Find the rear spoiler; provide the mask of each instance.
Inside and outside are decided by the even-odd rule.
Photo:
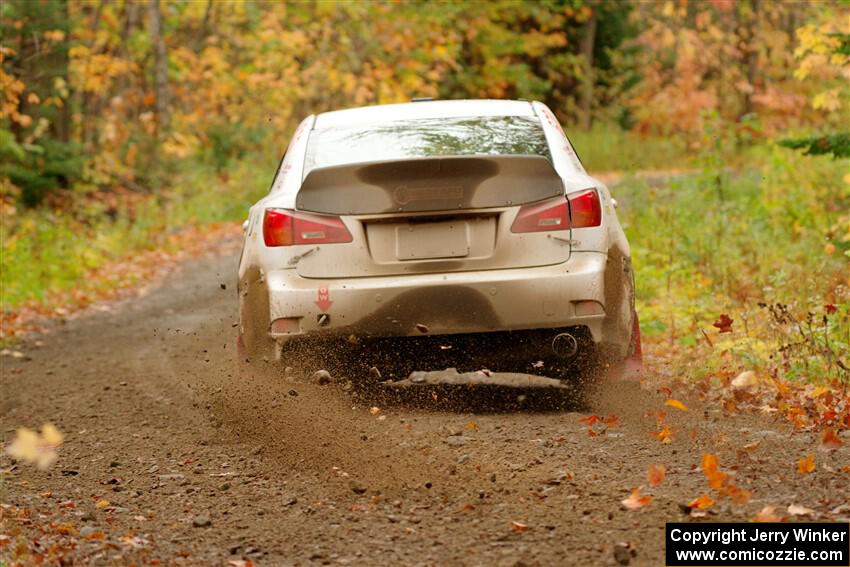
[[[350,164],[313,169],[304,180],[296,198],[296,209],[336,215],[355,215],[405,212],[443,211],[511,206],[534,202],[564,194],[563,182],[547,158],[535,155],[501,155],[497,156],[444,156]]]

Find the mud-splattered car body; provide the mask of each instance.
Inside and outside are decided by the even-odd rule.
[[[240,344],[248,351],[277,357],[286,343],[311,336],[384,337],[551,330],[552,339],[563,332],[585,337],[589,346],[603,348],[620,358],[627,356],[635,341],[634,286],[629,246],[615,212],[616,203],[603,183],[588,175],[552,112],[540,102],[470,100],[418,102],[341,110],[308,117],[298,126],[266,197],[251,207],[239,268]],[[551,339],[540,347],[549,352]],[[555,348],[571,350],[569,342]]]

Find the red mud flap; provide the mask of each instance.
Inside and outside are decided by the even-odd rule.
[[[635,311],[632,335],[632,343],[633,347],[632,352],[624,361],[624,366],[623,379],[628,380],[640,380],[643,369],[641,336],[639,320],[637,313]]]

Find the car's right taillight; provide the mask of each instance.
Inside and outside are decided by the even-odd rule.
[[[266,246],[272,247],[309,244],[347,243],[352,241],[352,237],[340,218],[335,216],[296,212],[291,210],[270,208],[265,211],[263,223],[263,235]]]
[[[601,205],[598,193],[595,189],[589,189],[567,195],[570,211],[570,227],[575,228],[597,227],[601,225],[602,215]]]
[[[511,231],[515,233],[524,233],[563,230],[570,228],[582,228],[599,226],[601,222],[601,205],[597,191],[594,188],[573,193],[567,196],[527,205],[521,207],[511,227]]]

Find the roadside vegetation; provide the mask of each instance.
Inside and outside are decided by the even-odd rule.
[[[309,3],[274,5],[246,0],[235,2],[13,0],[0,4],[0,207],[2,336],[14,335],[21,312],[63,314],[147,277],[158,256],[211,246],[237,230],[248,206],[265,191],[293,126],[307,113],[355,105],[408,101],[412,96],[539,99],[547,103],[566,126],[587,168],[615,176],[622,217],[634,249],[642,324],[651,353],[698,377],[752,369],[763,375],[816,383],[848,382],[850,359],[850,182],[848,156],[848,4],[842,1],[810,3],[723,2],[496,2],[475,4]],[[206,227],[229,223],[229,232]]]

